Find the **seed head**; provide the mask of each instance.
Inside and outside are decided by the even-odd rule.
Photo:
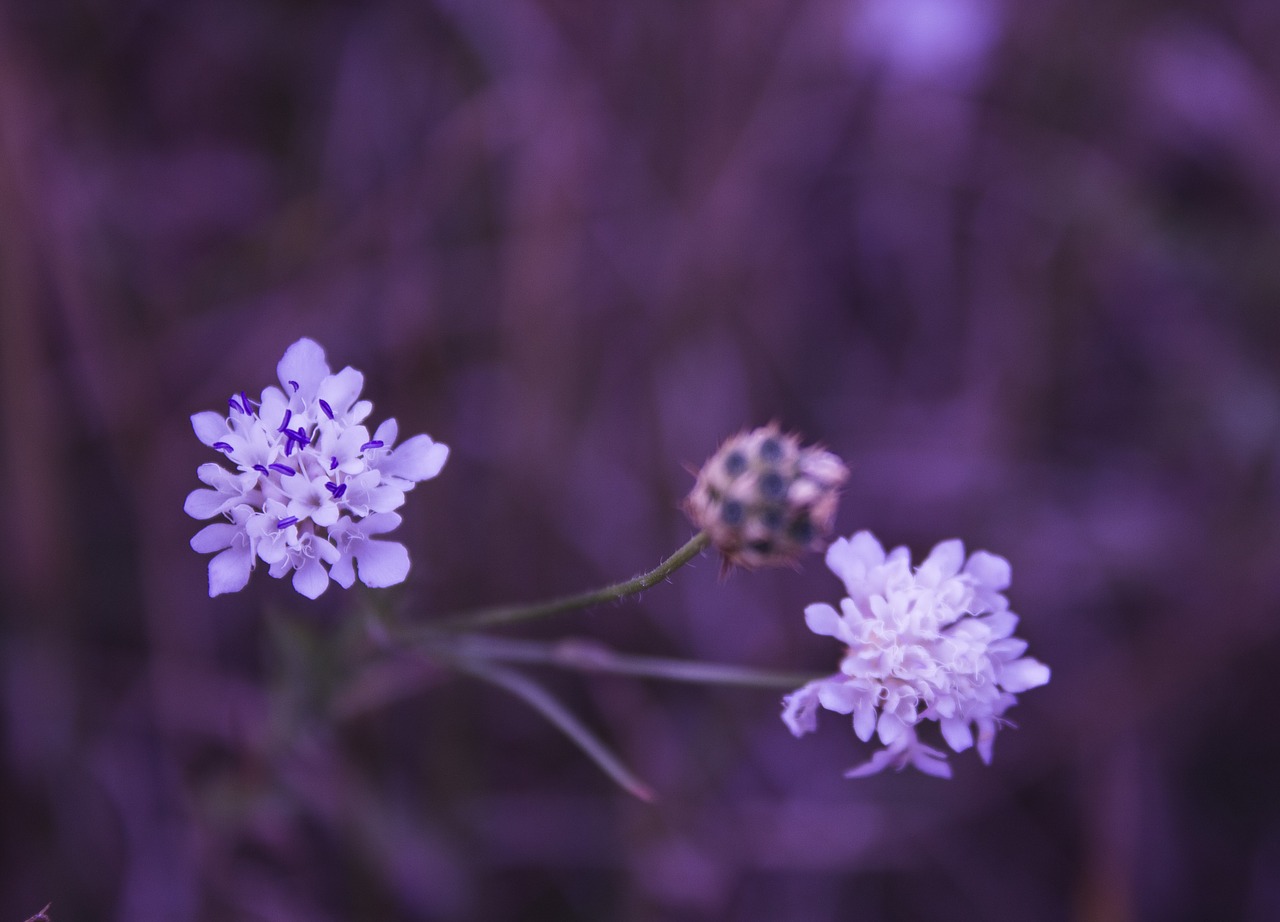
[[[794,564],[804,551],[823,549],[832,527],[840,489],[849,473],[840,458],[816,446],[802,447],[797,436],[781,433],[776,423],[732,436],[705,462],[683,507],[695,525],[708,533],[714,546],[723,553],[726,566],[738,565],[748,568]]]

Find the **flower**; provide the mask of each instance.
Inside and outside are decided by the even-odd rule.
[[[937,777],[951,776],[944,753],[921,743],[916,732],[922,721],[935,720],[947,745],[958,753],[975,745],[983,762],[990,763],[994,738],[1017,693],[1048,683],[1050,668],[1025,654],[1027,643],[1012,635],[1018,621],[1002,591],[1010,585],[1011,570],[1007,560],[981,550],[966,558],[960,540],[942,541],[914,571],[906,547],[886,553],[879,540],[864,530],[829,547],[825,562],[844,584],[847,593],[838,610],[823,603],[807,606],[804,617],[811,631],[841,640],[847,646],[838,673],[810,682],[784,699],[783,720],[795,737],[815,730],[819,707],[852,716],[854,733],[866,743],[876,735],[883,746],[869,761],[846,772],[846,777],[862,777],[891,766],[900,769],[909,764]]]
[[[224,518],[199,530],[190,543],[198,553],[218,552],[209,565],[210,596],[242,589],[259,560],[276,579],[292,572],[294,589],[313,599],[325,591],[331,577],[346,588],[358,577],[370,588],[402,583],[410,567],[406,548],[395,542],[368,540],[400,525],[400,517],[392,513],[416,484],[437,476],[448,458],[449,448],[420,434],[395,447],[399,429],[394,418],[381,423],[372,435],[363,423],[372,411],[372,403],[359,399],[364,376],[350,366],[331,374],[322,347],[305,337],[289,347],[277,367],[281,387],[268,386],[255,401],[243,391],[228,398],[229,414],[206,411],[190,417],[197,437],[236,467],[236,473],[214,463],[201,464],[196,474],[210,489],[196,489],[188,495],[184,510],[195,519]]]
[[[726,567],[736,564],[747,567],[794,564],[803,551],[821,550],[832,527],[840,488],[849,472],[838,456],[816,447],[802,447],[797,436],[781,434],[776,423],[730,437],[703,466],[683,507],[696,526],[707,532],[712,544],[723,553]]]

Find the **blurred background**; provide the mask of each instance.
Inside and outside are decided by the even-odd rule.
[[[1280,919],[1280,735],[1274,730],[1280,662],[1280,6],[1265,0],[1085,3],[1062,0],[765,0],[581,4],[553,1],[48,0],[0,6],[0,451],[6,511],[0,632],[0,922],[21,922],[51,900],[54,920],[114,920],[1082,920]],[[837,524],[922,553],[950,536],[1009,557],[1021,634],[1054,670],[1051,684],[1023,695],[988,767],[966,752],[948,783],[909,772],[847,782],[840,773],[867,757],[843,718],[824,713],[817,733],[794,741],[779,720],[780,694],[532,670],[660,792],[654,806],[632,800],[521,701],[470,678],[434,673],[373,707],[339,713],[328,703],[361,598],[336,586],[313,604],[259,570],[244,592],[211,600],[182,505],[200,463],[216,459],[192,434],[188,416],[274,382],[276,361],[303,334],[363,372],[376,413],[453,447],[443,475],[410,494],[401,531],[414,570],[383,603],[405,620],[587,588],[649,568],[692,533],[678,508],[696,466],[731,432],[775,419],[840,453],[854,469]],[[840,651],[803,628],[803,606],[840,596],[817,555],[800,570],[730,575],[709,554],[638,600],[501,632],[520,637],[590,636],[629,652],[828,672]]]

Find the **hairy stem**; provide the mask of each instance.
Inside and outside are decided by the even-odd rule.
[[[448,616],[431,624],[429,630],[462,631],[516,623],[618,600],[650,588],[693,559],[707,546],[709,539],[705,532],[699,532],[675,552],[653,569],[628,580],[597,589],[540,603],[494,607]]]

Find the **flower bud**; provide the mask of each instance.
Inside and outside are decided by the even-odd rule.
[[[695,486],[683,505],[694,525],[707,532],[713,545],[723,553],[726,566],[739,565],[747,568],[794,564],[805,550],[822,550],[833,524],[840,489],[849,474],[840,458],[818,447],[802,447],[797,436],[782,434],[775,423],[728,438],[698,472]]]

